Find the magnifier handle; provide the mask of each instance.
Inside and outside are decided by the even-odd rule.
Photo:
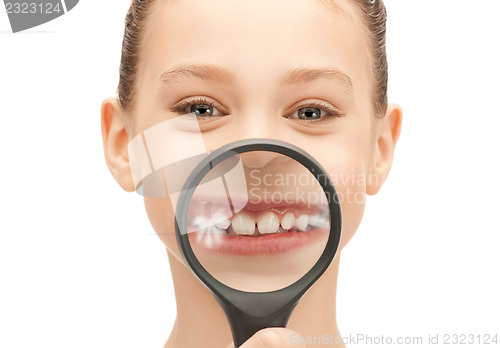
[[[257,332],[265,328],[278,327],[285,328],[292,313],[295,308],[295,305],[274,319],[268,317],[255,317],[243,312],[239,311],[226,312],[231,329],[234,344],[234,348],[238,348]]]

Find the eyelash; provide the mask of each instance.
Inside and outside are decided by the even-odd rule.
[[[208,102],[205,98],[201,97],[194,100],[190,100],[188,101],[184,100],[180,105],[175,105],[171,110],[171,112],[180,113],[187,113],[185,112],[187,108],[192,106],[193,105],[207,105],[215,108],[217,109],[220,107],[215,105],[215,102]],[[211,116],[214,117],[218,117],[216,116]]]
[[[344,117],[346,115],[335,108],[322,102],[318,101],[308,101],[310,102],[305,102],[293,107],[291,112],[289,112],[290,115],[294,113],[303,108],[317,108],[326,111],[327,113],[326,115],[316,120],[312,120],[294,119],[300,122],[305,122],[309,123],[314,122],[321,122],[327,120],[327,119]]]
[[[296,118],[294,119],[300,122],[320,122],[326,119],[344,117],[345,115],[336,109],[322,102],[316,101],[312,101],[308,102],[305,102],[293,107],[291,112],[287,114],[291,115],[303,108],[317,108],[327,112],[326,115],[315,120],[305,120]],[[177,113],[186,113],[186,109],[191,107],[193,105],[207,105],[212,107],[218,110],[223,107],[217,106],[215,102],[208,102],[204,97],[200,97],[193,100],[186,101],[185,99],[180,105],[176,105],[169,111]],[[211,117],[223,117],[221,116],[208,116]]]

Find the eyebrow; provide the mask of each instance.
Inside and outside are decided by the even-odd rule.
[[[353,86],[352,82],[349,76],[344,73],[340,70],[333,68],[298,68],[296,69],[292,69],[287,72],[280,81],[280,85],[288,85],[312,82],[316,80],[322,80],[339,82],[343,86],[352,91]]]
[[[191,64],[189,65],[180,65],[173,68],[162,73],[160,77],[160,81],[166,84],[175,84],[179,82],[184,78],[194,78],[202,80],[211,80],[217,82],[228,84],[234,84],[236,76],[223,68],[212,65],[197,65]]]
[[[234,84],[236,80],[235,75],[224,68],[213,65],[208,65],[189,64],[187,65],[178,65],[164,72],[160,76],[160,80],[163,84],[174,85],[181,82],[183,78],[193,78],[201,80],[207,80],[227,84]],[[335,68],[296,68],[287,71],[279,81],[279,85],[290,85],[308,83],[318,80],[336,81],[349,90],[353,90],[353,85],[351,80],[348,75]]]

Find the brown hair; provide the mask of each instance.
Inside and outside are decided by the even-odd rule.
[[[120,76],[118,88],[118,99],[123,110],[128,111],[132,109],[135,98],[135,84],[137,76],[140,49],[142,45],[142,36],[146,20],[153,3],[158,0],[133,0],[126,16],[120,68]],[[386,23],[387,15],[383,0],[350,0],[357,4],[361,12],[363,21],[366,27],[369,38],[370,46],[374,59],[373,70],[374,82],[373,105],[376,116],[384,116],[387,106],[388,66],[386,52]]]
[[[362,11],[362,16],[369,34],[370,44],[374,60],[373,69],[374,83],[373,104],[376,115],[381,116],[385,115],[388,101],[387,95],[388,81],[388,66],[386,50],[386,26],[387,14],[385,6],[382,0],[354,0]]]

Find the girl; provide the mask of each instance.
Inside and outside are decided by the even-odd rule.
[[[299,146],[318,160],[331,176],[341,199],[343,218],[342,239],[335,259],[323,276],[305,295],[293,313],[287,329],[268,329],[260,331],[245,343],[243,347],[286,347],[327,335],[334,338],[330,343],[342,347],[336,320],[336,285],[341,251],[353,236],[362,219],[365,194],[372,195],[379,191],[390,170],[395,146],[401,130],[402,112],[398,105],[387,103],[387,63],[385,49],[385,8],[381,0],[134,0],[127,15],[123,44],[118,97],[106,99],[102,104],[102,131],[106,162],[113,176],[125,191],[134,191],[127,145],[132,138],[157,122],[191,112],[211,126],[203,135],[213,149],[236,140],[251,138],[274,138]],[[172,204],[167,198],[144,197],[145,207],[152,226],[167,249],[177,300],[177,319],[165,347],[226,347],[231,340],[230,330],[223,313],[213,298],[182,262],[175,240]]]

